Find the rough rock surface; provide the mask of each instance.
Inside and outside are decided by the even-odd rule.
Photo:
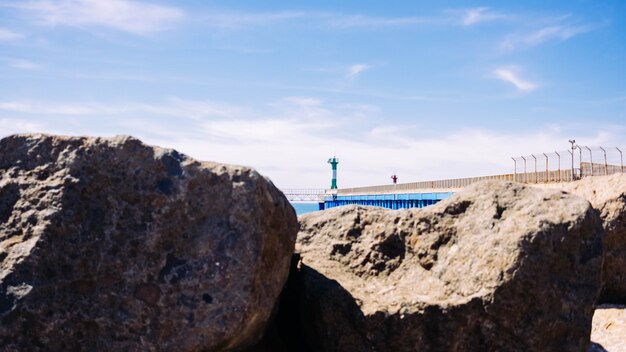
[[[622,305],[601,305],[596,308],[594,313],[591,338],[594,343],[588,352],[617,352],[626,351],[626,306]]]
[[[593,177],[585,178],[579,181],[568,184],[562,189],[580,196],[590,201],[602,219],[605,228],[604,247],[605,255],[603,277],[604,285],[599,299],[600,303],[626,303],[626,174],[616,174],[611,176]]]
[[[148,146],[131,137],[97,138],[19,135],[0,140],[0,351],[151,351],[234,350],[254,343],[260,338],[287,277],[298,226],[294,210],[283,195],[268,180],[249,168],[196,161],[172,150]]]
[[[512,183],[491,181],[476,184],[446,200],[427,208],[396,211],[370,207],[348,206],[300,216],[301,227],[296,246],[302,257],[299,284],[299,307],[306,341],[312,351],[584,351],[588,348],[594,306],[601,284],[602,248],[602,224],[589,203],[581,198],[556,190],[542,190]]]

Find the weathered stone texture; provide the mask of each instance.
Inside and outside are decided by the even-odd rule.
[[[4,351],[18,350],[95,351],[214,351],[238,349],[256,342],[262,334],[286,279],[298,225],[294,210],[283,195],[268,180],[249,168],[197,161],[171,150],[148,146],[131,137],[91,138],[38,135],[18,135],[1,139],[0,147],[0,349]]]
[[[589,177],[565,186],[564,190],[580,196],[590,201],[592,205],[597,211],[602,220],[605,229],[604,246],[605,255],[603,277],[603,289],[599,299],[601,303],[619,303],[626,304],[626,174],[616,174],[611,176]]]
[[[594,305],[600,289],[602,260],[602,227],[599,219],[587,201],[560,191],[535,189],[518,184],[494,181],[478,183],[446,200],[428,208],[393,211],[380,208],[348,206],[302,216],[296,249],[302,256],[302,265],[296,281],[303,333],[311,351],[585,351],[588,346]]]

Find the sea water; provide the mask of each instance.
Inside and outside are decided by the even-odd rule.
[[[319,209],[319,205],[316,201],[315,203],[309,202],[291,202],[291,204],[294,208],[296,210],[296,214],[299,215],[312,212],[320,210]]]

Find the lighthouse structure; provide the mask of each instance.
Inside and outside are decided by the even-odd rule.
[[[332,173],[331,190],[333,189],[337,189],[337,166],[339,162],[337,158],[334,155],[333,158],[328,159],[328,163],[331,164],[332,169]]]

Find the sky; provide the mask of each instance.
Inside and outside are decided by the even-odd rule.
[[[616,147],[626,147],[626,1],[326,1],[261,1],[33,0],[0,0],[0,137],[31,132],[95,136],[132,135],[149,144],[172,148],[197,159],[252,166],[281,188],[329,188],[331,173],[328,157],[339,158],[339,188],[388,184],[395,173],[399,183],[438,179],[512,173],[515,165],[511,157],[568,150],[570,138],[582,145],[610,149],[614,158]],[[563,169],[572,166],[562,160]]]

